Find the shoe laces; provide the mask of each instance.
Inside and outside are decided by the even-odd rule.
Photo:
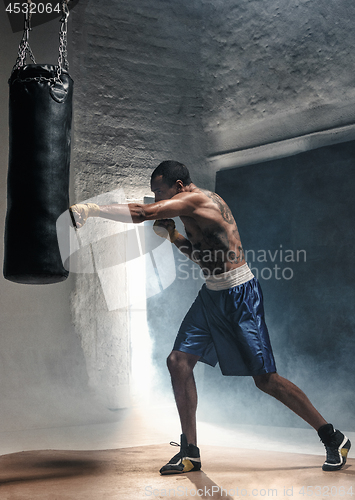
[[[326,449],[327,461],[331,461],[333,460],[337,461],[339,458],[339,451],[337,443],[333,440],[333,441],[327,444],[323,443]]]
[[[326,447],[326,457],[328,462],[332,463],[333,461],[338,462],[339,460],[340,455],[338,451],[338,449],[334,448]]]
[[[178,459],[182,460],[183,455],[183,451],[181,446],[180,444],[173,441],[172,442],[171,440],[170,445],[177,447],[180,447],[180,451],[175,455],[174,455],[170,461],[171,462],[173,462]]]

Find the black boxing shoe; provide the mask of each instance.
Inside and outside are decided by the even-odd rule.
[[[325,424],[318,430],[318,434],[326,449],[326,460],[321,468],[325,471],[335,471],[340,469],[346,464],[347,456],[351,446],[350,440],[342,433],[338,430],[335,430],[331,424]]]
[[[175,442],[170,442],[170,445],[175,446],[180,446],[180,452],[175,455],[169,462],[160,469],[160,474],[164,475],[173,474],[179,474],[188,472],[192,471],[196,471],[200,470],[201,466],[201,462],[199,448],[192,444],[188,444],[185,434],[181,434],[181,440],[180,445]]]

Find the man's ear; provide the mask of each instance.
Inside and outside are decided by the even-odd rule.
[[[181,192],[184,186],[183,182],[181,180],[177,180],[176,183],[178,193],[179,192]]]

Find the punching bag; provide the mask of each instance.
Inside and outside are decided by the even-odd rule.
[[[69,207],[69,174],[72,110],[73,81],[68,73],[68,65],[66,57],[66,41],[68,10],[67,4],[63,2],[63,14],[60,31],[60,45],[58,65],[36,64],[28,42],[30,27],[30,16],[26,16],[24,33],[20,46],[19,55],[9,81],[9,155],[7,197],[7,210],[5,228],[4,277],[13,282],[27,284],[46,284],[60,282],[67,278],[68,272],[63,266],[59,250],[56,226],[57,219]],[[33,64],[24,65],[28,53],[30,54]]]

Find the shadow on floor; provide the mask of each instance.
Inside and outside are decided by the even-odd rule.
[[[7,456],[7,461],[2,456],[0,472],[0,486],[11,483],[22,483],[38,481],[45,481],[53,479],[60,479],[64,480],[70,478],[84,476],[100,475],[104,468],[101,462],[94,459],[72,458],[59,458],[58,456],[61,452],[42,451],[34,455],[30,452],[25,452]],[[38,458],[38,454],[43,455]]]
[[[229,500],[233,500],[233,497],[229,496],[226,490],[219,486],[206,475],[203,471],[198,471],[200,472],[195,472],[188,476],[188,478],[194,486],[194,489],[199,498],[205,499],[213,497],[216,500],[220,499]]]

